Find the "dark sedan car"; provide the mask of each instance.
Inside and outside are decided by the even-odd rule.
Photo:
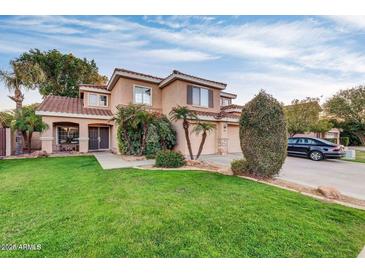
[[[305,137],[293,137],[288,139],[288,155],[295,156],[300,156],[309,158],[315,161],[319,161],[326,158],[340,158],[344,156],[345,152],[343,146],[337,145],[331,142],[321,139],[317,138]]]

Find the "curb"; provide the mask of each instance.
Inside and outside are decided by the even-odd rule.
[[[365,245],[362,250],[359,254],[357,258],[365,258]]]

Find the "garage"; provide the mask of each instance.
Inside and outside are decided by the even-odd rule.
[[[239,135],[239,126],[237,125],[228,125],[228,153],[234,153],[241,152],[240,142]]]

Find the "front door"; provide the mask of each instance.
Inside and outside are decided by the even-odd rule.
[[[89,127],[89,150],[98,150],[99,148],[99,138],[98,127]]]
[[[109,149],[109,127],[89,127],[89,150]]]
[[[99,130],[99,141],[100,139],[99,145],[99,149],[109,149],[109,128],[107,127],[100,127]]]

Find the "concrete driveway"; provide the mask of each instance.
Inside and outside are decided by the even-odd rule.
[[[291,182],[307,186],[316,187],[325,185],[335,187],[342,193],[349,196],[365,200],[365,164],[345,161],[341,160],[327,160],[316,162],[305,158],[287,157],[282,169],[279,174],[278,178]],[[208,155],[202,156],[202,159],[212,163],[227,167],[232,160],[242,158],[242,154],[230,154],[225,156],[217,155]]]

